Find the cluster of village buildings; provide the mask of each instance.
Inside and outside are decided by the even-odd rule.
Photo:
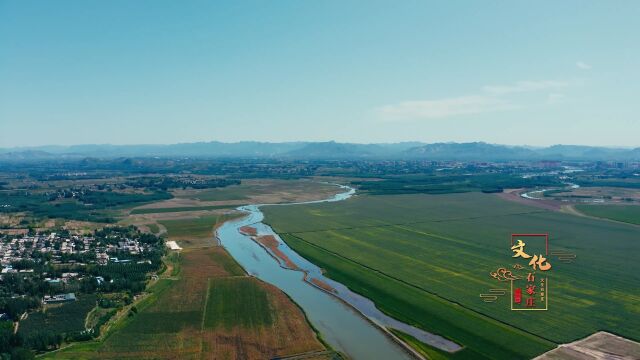
[[[119,259],[117,254],[125,254],[136,255],[151,249],[149,244],[142,244],[135,239],[117,238],[113,241],[102,242],[94,237],[74,235],[67,237],[62,237],[55,233],[17,237],[0,237],[0,263],[1,269],[0,279],[3,274],[21,273],[27,275],[35,271],[20,265],[17,269],[15,264],[24,260],[32,260],[40,258],[42,254],[51,254],[49,261],[53,264],[72,264],[82,266],[87,264],[66,255],[80,254],[95,254],[95,261],[92,256],[87,257],[89,262],[105,265],[109,263],[125,263],[131,260]],[[53,284],[66,283],[73,279],[78,278],[79,274],[75,272],[63,272],[60,277],[48,277],[43,280]],[[76,297],[72,294],[58,294],[60,295],[45,296],[43,303],[50,303],[74,301]],[[97,276],[98,283],[103,282],[103,278]],[[139,262],[150,262],[149,260]]]
[[[19,237],[8,237],[0,238],[0,264],[3,269],[3,273],[14,272],[6,270],[12,263],[22,260],[30,260],[34,258],[34,254],[51,254],[52,263],[60,263],[60,259],[63,254],[84,254],[92,252],[96,254],[96,262],[100,264],[105,264],[110,260],[118,262],[117,258],[113,258],[108,254],[122,253],[122,252],[134,255],[139,254],[149,249],[150,245],[140,243],[135,239],[121,238],[116,242],[108,244],[102,244],[93,237],[73,235],[67,238],[58,236],[56,233]]]

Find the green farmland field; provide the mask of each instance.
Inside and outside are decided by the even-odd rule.
[[[120,320],[116,322],[97,340],[74,344],[59,351],[46,353],[42,358],[51,359],[248,359],[274,358],[326,349],[319,341],[299,309],[286,295],[276,288],[246,274],[239,264],[221,247],[185,249],[177,256],[172,256],[171,260],[180,271],[169,278],[161,278],[146,290],[146,296],[121,314]]]
[[[164,220],[158,222],[166,228],[170,238],[200,238],[213,236],[212,235],[213,228],[216,223],[218,217],[214,215],[209,216],[204,216],[196,218],[192,218],[175,220]]]
[[[232,257],[225,253],[221,252],[212,252],[210,256],[214,262],[222,267],[226,273],[227,273],[231,276],[240,276],[245,275],[245,272],[241,266]]]
[[[154,234],[158,234],[160,230],[157,224],[153,223],[147,225],[150,231]]]
[[[640,206],[629,205],[625,206],[621,205],[577,205],[576,209],[585,214],[596,217],[602,218],[606,218],[622,222],[625,222],[640,225]]]
[[[140,302],[135,305],[136,311],[131,311],[107,333],[103,340],[84,344],[75,344],[61,352],[49,353],[46,358],[68,359],[119,358],[198,358],[202,351],[202,340],[201,327],[206,299],[208,277],[229,276],[223,266],[215,260],[228,258],[228,261],[234,261],[220,247],[182,252],[179,257],[173,257],[172,261],[181,269],[178,279],[161,279],[146,290],[148,295]]]
[[[186,198],[196,199],[202,201],[221,201],[240,200],[244,200],[249,199],[247,195],[251,193],[254,188],[253,186],[244,184],[240,185],[235,185],[229,186],[222,188],[218,188],[210,189],[199,191],[193,195],[183,196]]]
[[[258,283],[256,279],[248,277],[234,277],[230,278],[209,279],[209,295],[205,312],[204,325],[207,328],[215,328],[219,326],[229,329],[239,325],[246,328],[251,328],[269,325],[273,322],[266,291]]]
[[[342,202],[280,207],[263,207],[267,220],[291,247],[327,271],[327,275],[372,299],[383,311],[402,320],[455,340],[467,347],[452,357],[530,358],[551,348],[556,343],[568,342],[600,330],[607,330],[636,340],[640,339],[640,266],[635,258],[640,252],[637,228],[630,226],[527,207],[489,194],[467,193],[468,194],[361,196]],[[484,303],[478,296],[492,288],[509,288],[491,277],[488,272],[513,264],[510,248],[510,233],[548,233],[552,250],[564,250],[578,255],[574,263],[561,263],[557,257],[548,256],[553,268],[549,275],[549,310],[544,312],[511,312],[508,295],[493,303]]]
[[[213,239],[213,232],[216,225],[242,215],[238,213],[227,214],[207,215],[196,217],[192,217],[167,220],[160,220],[157,222],[166,228],[169,240],[178,240],[182,247],[194,247],[211,246]]]
[[[29,314],[28,318],[20,322],[19,332],[27,339],[33,336],[38,336],[39,333],[46,332],[57,334],[63,334],[78,333],[85,330],[85,320],[88,314],[96,305],[96,295],[81,295],[76,301],[54,305],[47,305],[45,310],[36,312]]]

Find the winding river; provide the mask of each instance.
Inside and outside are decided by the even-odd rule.
[[[540,200],[544,199],[544,197],[544,193],[548,191],[560,189],[564,188],[547,188],[549,189],[544,189],[531,191],[523,193],[520,196],[527,199],[536,200]],[[570,190],[580,188],[580,186],[576,184],[570,183],[564,183],[567,185],[564,189],[566,190]],[[538,194],[542,196],[542,197],[537,196]]]
[[[456,351],[460,349],[459,345],[439,336],[424,331],[394,319],[380,312],[370,300],[351,291],[345,286],[323,276],[321,269],[311,263],[289,248],[271,228],[261,222],[265,215],[258,209],[262,206],[283,206],[345,200],[355,193],[355,189],[344,186],[340,186],[346,191],[326,200],[284,204],[263,204],[242,206],[237,209],[247,213],[246,217],[224,223],[217,231],[217,239],[227,250],[245,269],[248,273],[276,286],[285,292],[303,309],[312,325],[319,331],[323,339],[335,349],[354,359],[411,359],[410,351],[398,344],[384,328],[393,328],[405,332],[426,343],[446,351]],[[277,249],[281,252],[279,256],[273,252],[273,248],[262,246],[240,228],[250,226],[256,229],[258,236],[271,235],[278,241]],[[292,269],[282,258],[282,252],[298,269]]]

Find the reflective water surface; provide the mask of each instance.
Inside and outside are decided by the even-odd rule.
[[[276,286],[285,292],[298,304],[302,307],[313,326],[319,331],[323,339],[335,349],[346,354],[353,359],[408,359],[412,358],[406,351],[379,328],[372,323],[401,330],[433,346],[450,351],[461,349],[459,345],[441,337],[416,328],[389,317],[379,311],[369,299],[352,292],[345,286],[323,276],[321,270],[288,247],[271,228],[261,222],[264,217],[259,208],[263,206],[287,206],[293,204],[268,204],[243,206],[237,209],[247,212],[247,216],[241,219],[225,223],[217,231],[218,240],[229,252],[250,274]],[[296,270],[289,269],[283,261],[239,230],[242,226],[250,226],[256,228],[259,235],[273,235],[279,243],[278,249],[284,253],[300,269]],[[321,202],[345,200],[355,193],[354,189],[342,186],[346,191],[326,200],[304,202],[304,204]],[[312,285],[312,279],[316,279],[332,288],[332,294]]]

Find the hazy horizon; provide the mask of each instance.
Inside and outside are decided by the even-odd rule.
[[[214,142],[227,144],[246,143],[252,142],[277,144],[282,143],[325,143],[330,142],[365,145],[372,144],[388,144],[411,143],[433,144],[440,143],[456,143],[460,144],[467,143],[485,143],[493,145],[498,145],[533,148],[545,148],[553,146],[577,146],[596,147],[616,149],[631,149],[640,148],[640,143],[636,145],[594,145],[582,143],[551,143],[547,145],[536,145],[521,143],[516,144],[492,142],[481,140],[457,141],[449,141],[445,140],[439,141],[427,141],[413,140],[391,141],[368,142],[348,141],[338,141],[333,139],[325,140],[298,140],[276,141],[247,139],[234,141],[229,141],[212,139],[210,140],[200,140],[192,141],[170,142],[146,143],[145,142],[133,143],[112,143],[108,142],[100,143],[47,143],[36,145],[26,145],[4,146],[0,145],[0,149],[12,149],[31,148],[54,147],[93,146],[166,146],[183,144],[210,143]]]
[[[278,144],[295,143],[330,143],[366,145],[389,145],[405,143],[417,143],[426,145],[433,144],[457,144],[484,143],[492,145],[538,149],[546,148],[554,146],[565,146],[594,147],[614,149],[624,149],[631,150],[636,148],[640,148],[640,145],[634,146],[612,145],[594,145],[584,144],[562,143],[540,146],[525,144],[514,144],[494,143],[480,140],[460,142],[452,141],[441,141],[427,142],[415,140],[392,142],[343,142],[334,140],[318,141],[305,140],[285,141],[261,141],[248,139],[248,140],[231,141],[209,140],[185,142],[165,143],[129,143],[125,144],[103,143],[87,143],[65,144],[52,144],[0,147],[0,149],[11,150],[32,149],[52,147],[98,146],[164,146],[183,145],[203,143],[216,143],[227,144],[250,143]]]

